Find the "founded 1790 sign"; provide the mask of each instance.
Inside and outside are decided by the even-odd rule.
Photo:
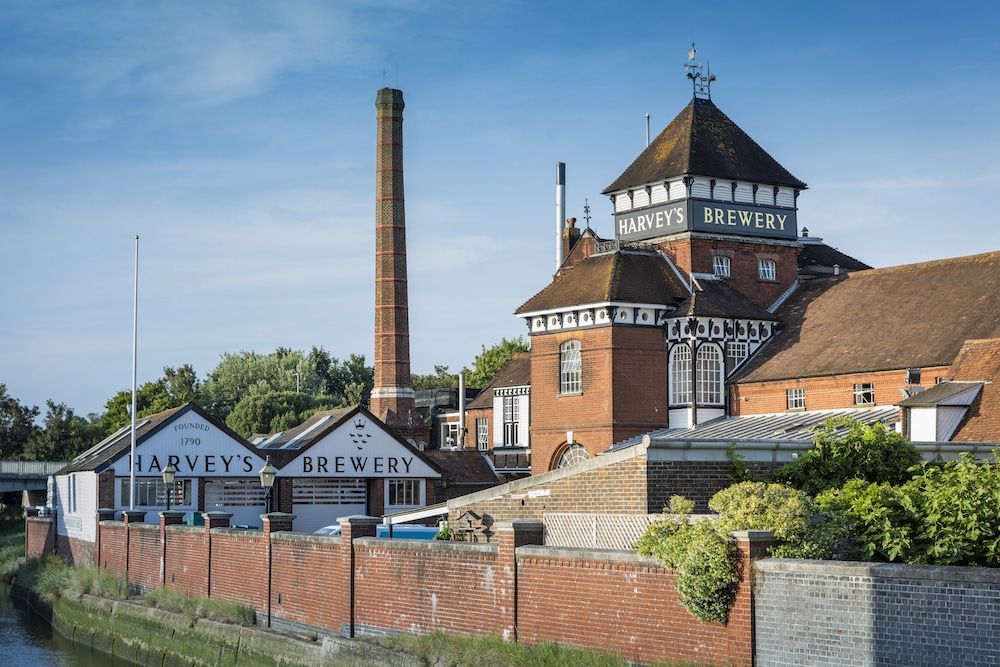
[[[638,241],[689,231],[784,239],[797,239],[796,210],[789,208],[762,206],[705,200],[689,199],[681,201],[615,215],[615,233],[618,241]]]

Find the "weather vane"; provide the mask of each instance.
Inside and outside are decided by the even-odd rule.
[[[591,228],[590,227],[590,221],[591,219],[589,202],[587,198],[585,198],[585,204],[583,209],[584,211],[584,217],[587,229]]]
[[[717,79],[710,71],[710,65],[704,66],[695,60],[697,53],[694,42],[692,42],[692,47],[688,53],[688,62],[684,64],[686,75],[692,82],[693,90],[693,97],[700,99],[711,99],[711,83]]]

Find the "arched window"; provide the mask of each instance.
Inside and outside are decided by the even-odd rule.
[[[560,349],[560,394],[577,394],[582,392],[582,375],[581,344],[579,340],[570,340],[561,344]]]
[[[688,345],[682,343],[674,346],[670,354],[669,369],[670,395],[670,405],[690,404],[691,400],[691,351]]]
[[[568,445],[561,455],[556,468],[562,468],[584,462],[591,458],[589,452],[581,445],[578,444]]]
[[[724,370],[723,355],[716,345],[706,344],[699,348],[697,355],[697,393],[698,403],[704,405],[718,405],[723,403]]]
[[[713,258],[713,264],[714,274],[719,277],[725,278],[729,278],[731,274],[731,261],[729,257],[724,255],[715,255]]]

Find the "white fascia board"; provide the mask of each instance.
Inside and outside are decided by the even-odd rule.
[[[558,308],[520,313],[516,313],[516,316],[522,318],[529,318],[539,316],[579,311],[596,308],[621,307],[635,308],[668,309],[672,308],[667,304],[636,303],[626,302],[599,302]]]

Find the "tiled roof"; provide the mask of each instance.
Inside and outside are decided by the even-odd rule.
[[[725,114],[709,100],[693,99],[615,181],[604,190],[604,194],[688,174],[788,186],[803,190],[807,185],[795,177],[783,167]]]
[[[476,451],[469,451],[425,450],[424,454],[440,469],[442,482],[449,486],[465,486],[488,487],[500,484],[500,480],[483,454]]]
[[[688,296],[688,290],[660,254],[646,251],[621,250],[611,253],[591,256],[559,274],[551,283],[516,310],[519,314],[577,305],[615,301],[623,302],[673,305]]]
[[[669,314],[670,317],[691,316],[738,318],[764,320],[773,320],[777,318],[732,287],[724,280],[695,280],[695,289],[689,297],[680,303],[677,310]]]
[[[936,406],[940,404],[955,405],[970,405],[978,394],[978,390],[974,393],[970,390],[982,388],[983,382],[951,381],[944,381],[911,396],[897,403],[900,407],[919,407]],[[960,403],[958,397],[963,397]],[[965,398],[962,394],[968,394]]]
[[[741,383],[909,368],[950,365],[966,340],[1000,337],[1000,251],[984,254],[881,269],[859,271],[833,278],[821,278],[804,282],[777,311],[782,324],[778,334],[751,360],[737,381]]]
[[[647,434],[652,444],[661,444],[674,442],[709,441],[717,442],[760,441],[811,442],[814,429],[830,418],[845,417],[867,424],[881,423],[890,424],[898,421],[899,409],[893,405],[884,407],[791,412],[742,416],[716,419],[692,428],[660,429]],[[617,450],[639,444],[645,436],[639,436],[616,444],[612,449]]]
[[[954,380],[985,381],[982,391],[970,407],[965,418],[952,438],[953,441],[976,442],[1000,442],[1000,337],[983,340],[970,340],[966,342],[952,367],[951,372]]]
[[[514,354],[505,366],[498,372],[489,385],[485,388],[467,405],[467,409],[491,408],[494,395],[494,389],[501,387],[527,386],[531,383],[530,368],[530,352],[519,352]]]

